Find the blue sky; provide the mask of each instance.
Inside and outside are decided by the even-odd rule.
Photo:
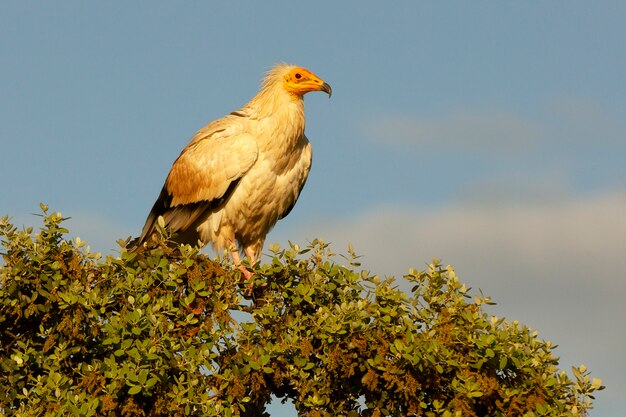
[[[306,66],[333,86],[333,98],[313,93],[306,96],[307,134],[314,146],[314,166],[295,210],[268,236],[268,242],[305,242],[321,236],[341,252],[350,241],[364,257],[364,266],[381,275],[401,275],[410,267],[423,267],[433,256],[454,265],[463,282],[495,297],[493,313],[528,324],[557,345],[562,368],[585,363],[609,388],[598,394],[593,416],[625,416],[626,360],[622,352],[626,342],[626,163],[626,3],[617,1],[487,2],[272,2],[145,2],[20,1],[0,5],[0,176],[3,180],[0,214],[10,214],[18,224],[36,225],[39,201],[70,217],[71,235],[86,239],[96,251],[111,252],[116,238],[137,235],[172,163],[194,132],[208,122],[238,108],[256,93],[263,73],[279,60]],[[278,408],[274,414],[289,414],[289,408]]]

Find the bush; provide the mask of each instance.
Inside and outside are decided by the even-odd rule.
[[[5,216],[0,222],[4,264],[0,266],[0,357],[1,375],[0,411],[13,415],[79,415],[144,416],[177,415],[263,416],[272,396],[292,400],[300,416],[550,416],[585,415],[602,383],[581,366],[573,369],[573,379],[558,369],[558,360],[552,353],[553,346],[524,326],[485,314],[482,305],[491,303],[488,297],[471,295],[452,270],[435,260],[426,271],[411,271],[405,278],[414,286],[410,295],[398,289],[393,278],[382,279],[358,268],[357,258],[350,250],[343,266],[335,262],[328,246],[318,240],[302,251],[295,244],[285,251],[273,246],[271,263],[255,267],[254,302],[245,300],[239,272],[225,261],[215,262],[188,245],[172,249],[162,239],[154,249],[129,254],[123,245],[117,257],[92,254],[81,240],[67,241],[62,216],[43,207],[43,226],[39,232],[16,229]]]

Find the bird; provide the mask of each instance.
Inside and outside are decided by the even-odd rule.
[[[312,147],[305,133],[304,94],[318,90],[332,96],[331,86],[308,69],[295,65],[280,63],[268,71],[257,94],[241,108],[207,124],[196,133],[172,165],[161,191],[147,218],[141,234],[130,246],[136,248],[145,247],[158,229],[159,220],[172,234],[173,244],[210,245],[218,252],[228,251],[234,263],[248,280],[253,274],[242,266],[241,252],[252,266],[260,256],[266,236],[277,221],[288,215],[296,203],[308,177],[312,161]]]

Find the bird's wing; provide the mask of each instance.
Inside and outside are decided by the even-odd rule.
[[[233,182],[241,178],[252,166],[257,159],[258,153],[257,141],[251,134],[228,128],[215,130],[208,134],[201,130],[183,151],[174,163],[165,183],[166,191],[172,196],[171,207],[175,206],[199,202],[210,202],[223,197]]]
[[[161,192],[146,221],[138,242],[143,243],[154,231],[158,217],[163,216],[166,224],[174,232],[184,231],[193,224],[203,214],[216,207],[228,198],[242,177],[256,161],[258,156],[257,142],[254,136],[244,131],[240,127],[226,125],[222,119],[207,125],[196,134],[174,163]]]

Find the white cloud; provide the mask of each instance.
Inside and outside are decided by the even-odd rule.
[[[435,209],[387,206],[379,207],[348,219],[325,220],[288,235],[291,240],[303,243],[317,236],[331,242],[336,252],[344,253],[349,241],[363,257],[363,266],[376,274],[402,276],[410,267],[423,268],[434,256],[454,265],[463,282],[492,296],[498,304],[492,311],[496,314],[520,321],[540,331],[541,337],[559,344],[558,354],[562,356],[561,368],[584,362],[612,388],[605,394],[614,397],[626,389],[621,370],[626,369],[626,362],[622,350],[626,343],[626,328],[622,325],[626,312],[626,192],[618,192],[581,199],[563,197],[544,200],[536,199],[501,202],[497,204],[490,200],[460,202]]]
[[[421,210],[404,207],[379,207],[353,218],[323,223],[300,232],[310,238],[321,236],[343,247],[349,242],[366,255],[368,264],[376,267],[376,272],[399,274],[436,256],[476,274],[486,284],[503,282],[508,274],[528,280],[545,281],[540,276],[547,272],[556,273],[558,269],[566,273],[553,277],[560,283],[566,282],[592,286],[587,274],[593,275],[605,268],[619,266],[626,267],[626,193],[616,193],[585,199],[555,198],[551,200],[509,201],[496,202],[489,200],[462,202],[437,209]],[[613,280],[613,284],[626,285],[626,280]],[[500,264],[496,269],[489,266],[493,262]]]

